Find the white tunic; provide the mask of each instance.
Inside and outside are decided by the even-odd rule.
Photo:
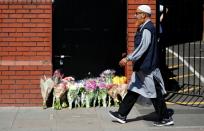
[[[152,78],[155,78],[159,84],[160,84],[162,93],[165,94],[166,92],[162,76],[161,77],[161,73],[159,69],[160,68],[157,68],[151,72],[147,74],[142,71],[135,72],[135,71],[132,73],[131,80],[129,84],[129,88],[128,89],[141,95],[147,98],[156,98],[156,92],[155,88],[154,79]],[[130,61],[137,61],[145,52],[148,48],[151,43],[151,33],[149,30],[145,29],[144,28],[142,35],[141,43],[140,43],[138,47],[136,47],[136,48],[133,53],[132,53],[127,56]],[[144,25],[150,20],[147,20],[142,26],[140,30],[142,30],[143,25]]]

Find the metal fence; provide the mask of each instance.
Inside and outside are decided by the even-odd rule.
[[[173,44],[169,44],[169,45],[165,47],[166,66],[168,70],[165,70],[164,74],[167,79],[168,79],[167,86],[167,91],[169,92],[167,96],[167,101],[174,103],[185,105],[189,105],[193,106],[204,107],[204,42],[202,41],[197,41],[193,42]]]

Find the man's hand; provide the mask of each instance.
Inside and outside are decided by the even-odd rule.
[[[128,62],[126,58],[124,58],[120,60],[119,64],[121,67],[125,66],[127,62]]]

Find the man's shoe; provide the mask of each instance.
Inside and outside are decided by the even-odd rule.
[[[153,125],[156,126],[160,127],[163,126],[169,126],[174,125],[174,122],[171,116],[170,118],[161,120],[162,121],[154,122]]]
[[[109,111],[109,115],[117,121],[123,124],[126,123],[126,116],[122,116],[117,112],[115,112]]]

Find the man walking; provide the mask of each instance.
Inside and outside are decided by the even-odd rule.
[[[159,69],[157,43],[156,34],[156,30],[150,18],[151,16],[151,10],[150,6],[146,5],[141,5],[137,7],[136,16],[136,24],[138,28],[134,39],[135,49],[132,53],[128,55],[119,62],[119,66],[125,66],[129,60],[133,62],[133,72],[130,83],[129,82],[128,92],[122,101],[117,112],[109,111],[109,115],[116,120],[121,123],[126,123],[126,118],[129,113],[140,95],[147,98],[150,98],[153,104],[155,111],[158,115],[158,121],[154,122],[154,126],[166,126],[173,125],[174,121],[168,112],[164,97],[163,96],[166,92],[161,74]]]

